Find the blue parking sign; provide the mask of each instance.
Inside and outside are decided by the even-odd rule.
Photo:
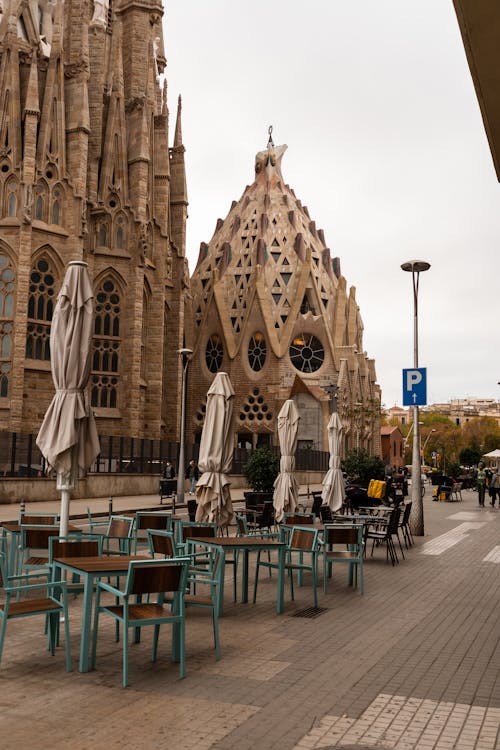
[[[403,406],[422,406],[427,404],[426,383],[426,368],[411,368],[403,369]]]

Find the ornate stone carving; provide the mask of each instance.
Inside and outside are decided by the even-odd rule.
[[[33,191],[33,186],[30,184],[23,184],[22,190],[23,198],[23,206],[22,219],[24,224],[31,224],[32,220],[32,213]]]
[[[83,60],[81,60],[75,63],[69,63],[65,65],[64,75],[66,79],[70,79],[75,77],[84,72],[88,72],[89,69],[88,62]]]
[[[146,99],[144,95],[139,97],[135,97],[126,101],[125,108],[126,114],[135,110],[139,110],[143,109]]]

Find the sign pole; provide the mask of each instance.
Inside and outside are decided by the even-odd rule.
[[[418,398],[416,393],[413,393],[413,416],[414,434],[412,458],[412,509],[410,517],[410,527],[414,535],[424,536],[424,519],[421,474],[420,439],[419,414]],[[412,273],[414,309],[414,368],[418,374],[418,293],[420,272],[428,270],[430,266],[428,262],[415,260],[402,264],[401,269]],[[409,377],[407,383],[411,382]]]

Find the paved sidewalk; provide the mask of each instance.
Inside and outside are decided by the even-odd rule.
[[[43,635],[32,619],[14,622],[7,635],[0,673],[0,703],[2,710],[2,749],[79,750],[90,748],[122,749],[229,750],[391,749],[410,750],[499,750],[500,738],[500,510],[477,509],[477,494],[467,491],[461,503],[433,503],[428,488],[425,504],[426,537],[420,538],[397,567],[385,563],[385,552],[378,548],[365,564],[365,595],[347,587],[347,572],[336,568],[326,596],[319,589],[319,605],[325,611],[311,619],[299,615],[313,603],[309,579],[298,589],[293,603],[286,588],[284,616],[275,615],[276,577],[261,576],[257,604],[233,604],[228,581],[225,614],[220,621],[222,659],[215,662],[209,618],[203,611],[189,610],[187,621],[187,678],[178,681],[177,667],[169,661],[169,632],[160,639],[160,658],[156,664],[150,664],[150,636],[146,631],[141,644],[130,648],[130,688],[121,689],[121,644],[115,643],[113,625],[101,623],[96,672],[65,674],[62,649],[52,658],[44,649]],[[77,664],[81,597],[71,601],[70,614],[74,668]]]

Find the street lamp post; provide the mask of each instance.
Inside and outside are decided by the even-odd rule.
[[[187,371],[193,350],[187,348],[183,348],[177,351],[182,359],[181,388],[181,405],[180,428],[180,438],[178,466],[177,485],[177,503],[181,505],[184,501],[185,491],[185,423],[186,397]]]
[[[421,478],[420,441],[419,414],[419,408],[416,404],[413,408],[414,437],[413,441],[412,464],[412,509],[410,519],[410,525],[413,533],[420,536],[424,536],[424,520]],[[412,260],[401,265],[402,270],[412,274],[414,309],[414,368],[418,369],[418,301],[419,279],[420,273],[426,271],[430,268],[430,264],[426,261]]]
[[[421,453],[423,459],[425,464],[425,449],[428,442],[433,432],[434,434],[437,430],[432,428],[424,442],[424,444]]]

